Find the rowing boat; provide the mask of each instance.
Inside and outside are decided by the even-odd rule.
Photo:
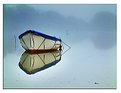
[[[47,35],[43,33],[32,30],[29,30],[25,32],[20,35],[19,36],[20,42],[23,48],[27,51],[31,53],[45,52],[49,52],[59,50],[61,50],[61,39],[57,38],[56,37]]]

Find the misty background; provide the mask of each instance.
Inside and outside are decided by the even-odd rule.
[[[61,87],[92,88],[115,88],[116,86],[116,33],[117,27],[116,29],[117,24],[116,19],[117,14],[116,11],[116,4],[92,4],[84,5],[86,4],[80,5],[81,4],[73,5],[35,5],[17,5],[5,4],[4,7],[4,74],[5,72],[4,79],[4,84],[6,88],[31,88],[36,87],[34,88],[51,87],[56,87],[63,88]],[[24,50],[21,46],[18,37],[19,35],[29,29],[35,30],[50,35],[55,36],[62,39],[62,41],[66,42],[71,48],[62,58],[61,62],[57,64],[58,65],[48,69],[51,71],[46,70],[41,73],[40,72],[33,76],[29,76],[23,74],[21,70],[18,68],[18,64],[20,57]],[[40,80],[41,84],[37,82],[39,81],[37,77],[42,77],[43,81]],[[99,82],[100,84],[94,86],[94,82]],[[29,77],[31,78],[27,80],[28,76]],[[29,82],[26,84],[23,82]],[[52,82],[56,82],[53,85]],[[56,75],[57,76],[53,76],[53,74]],[[49,78],[44,78],[47,76]],[[10,83],[15,82],[12,84]],[[9,69],[12,68],[12,70]]]

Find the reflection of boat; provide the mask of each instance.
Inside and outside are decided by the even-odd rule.
[[[35,54],[30,54],[26,52],[23,53],[20,59],[19,66],[22,70],[23,70],[28,74],[33,74],[37,72],[45,69],[54,65],[60,61],[61,59],[61,55],[60,51],[56,51],[54,52],[43,53]]]
[[[49,52],[55,50],[53,51],[60,50],[61,50],[61,39],[59,39],[55,37],[51,36],[38,32],[31,30],[29,30],[25,32],[19,36],[20,41],[22,46],[25,50],[29,50],[31,53],[31,51],[34,52],[39,52],[44,51]]]

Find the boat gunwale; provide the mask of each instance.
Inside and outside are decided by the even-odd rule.
[[[53,36],[47,35],[43,33],[32,30],[27,30],[27,31],[23,33],[20,35],[19,34],[19,39],[20,39],[25,35],[29,33],[36,35],[41,36],[48,39],[56,41],[60,41],[61,43],[61,39],[59,39]]]
[[[44,49],[38,50],[32,49],[30,50],[31,49],[24,51],[29,54],[36,54],[45,53],[52,52],[56,52],[60,51],[61,53],[61,50],[57,49],[48,49],[42,50]]]

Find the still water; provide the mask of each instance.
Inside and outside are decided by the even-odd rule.
[[[4,63],[3,61],[4,67],[4,72],[3,70],[4,76],[4,88],[116,88],[116,46],[117,30],[116,32],[117,26],[117,4],[89,4],[65,5],[67,4],[61,5],[62,4],[56,5],[45,5],[41,4],[33,5],[24,4],[20,5],[14,4],[5,4],[3,12],[4,18]],[[33,74],[27,74],[25,70],[21,69],[27,67],[28,71],[31,73],[33,69],[38,66],[44,65],[40,57],[43,57],[43,55],[39,54],[40,58],[36,55],[31,55],[27,56],[32,60],[21,64],[22,60],[22,54],[24,53],[24,49],[21,46],[18,37],[21,33],[25,32],[27,30],[34,30],[49,35],[54,36],[60,39],[68,44],[72,48],[64,54],[58,59],[56,64],[46,69],[37,72]],[[53,58],[52,58],[51,54],[47,54],[53,59],[47,58],[48,62],[54,62]],[[35,61],[36,57],[40,61]],[[42,62],[38,64],[37,62]]]
[[[71,49],[63,55],[62,56],[60,61],[55,65],[51,67],[31,75],[25,73],[19,66],[20,59],[23,52],[17,53],[19,52],[12,53],[5,56],[4,61],[4,88],[115,88],[116,86],[116,48],[115,46],[111,48],[106,50],[102,50],[96,49],[90,40],[86,40],[80,44],[78,44],[71,46]]]

